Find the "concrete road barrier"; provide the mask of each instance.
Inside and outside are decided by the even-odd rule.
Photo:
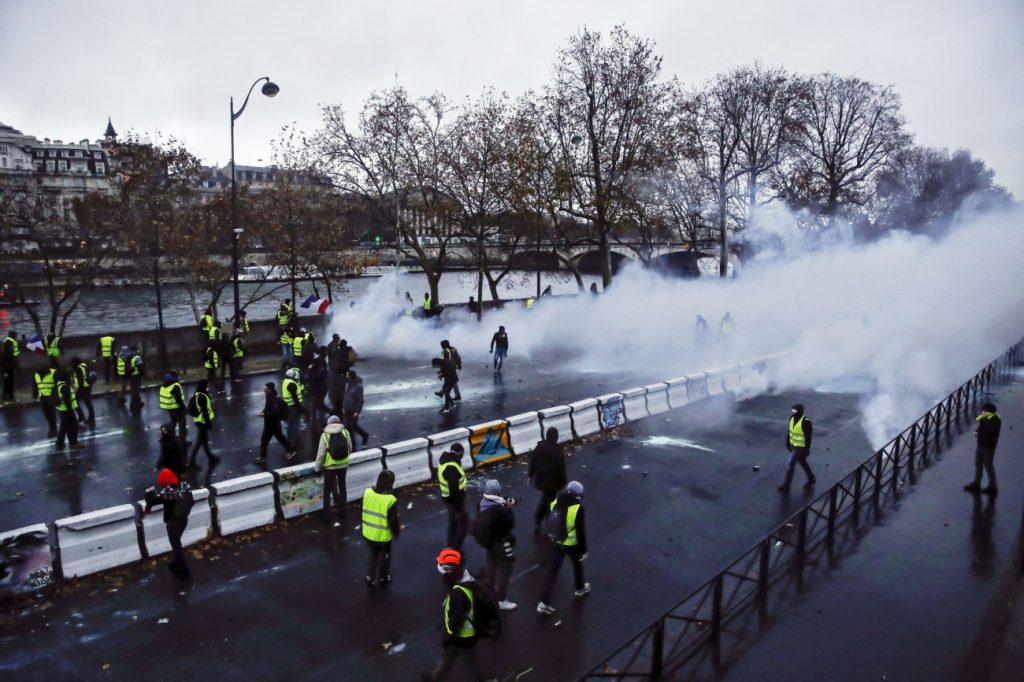
[[[643,386],[646,390],[646,405],[648,413],[652,416],[668,412],[671,408],[668,398],[668,383],[656,383]]]
[[[182,546],[194,545],[213,536],[212,509],[209,502],[210,492],[207,488],[192,489],[194,505],[189,516],[186,529],[182,536]],[[144,547],[147,556],[152,557],[171,551],[163,519],[163,505],[154,506],[148,514],[144,512],[145,501],[136,502],[142,531]]]
[[[539,416],[538,412],[529,412],[511,416],[506,419],[512,451],[519,457],[533,450],[536,445],[542,438]]]
[[[571,407],[568,405],[560,405],[544,409],[539,411],[542,432],[546,433],[548,428],[554,427],[559,431],[558,443],[564,443],[572,440],[574,436],[572,427],[571,412]]]
[[[646,390],[642,387],[637,387],[624,390],[621,393],[623,401],[625,416],[626,421],[636,421],[649,416],[646,405]]]
[[[723,370],[712,370],[707,372],[706,373],[706,382],[709,396],[715,396],[724,394],[726,391],[724,384]]]
[[[669,404],[672,409],[678,409],[690,403],[688,395],[687,380],[685,377],[671,379],[666,382],[667,386],[667,392]]]
[[[274,478],[270,472],[265,472],[232,479],[212,485],[213,498],[212,503],[215,509],[216,525],[219,535],[223,536],[273,523],[277,518]]]
[[[429,441],[425,438],[414,438],[383,446],[385,467],[395,473],[395,488],[412,485],[430,480],[431,476],[431,469],[428,449]]]
[[[510,458],[513,454],[511,450],[507,422],[503,420],[495,420],[469,427],[470,433],[470,453],[474,468],[478,466],[492,463]]]
[[[601,431],[601,426],[600,415],[598,407],[598,401],[595,397],[586,399],[570,403],[572,427],[576,438],[579,439]]]
[[[369,450],[358,451],[350,455],[348,470],[346,474],[346,501],[353,501],[362,498],[365,489],[375,485],[379,474],[383,467],[383,451],[379,448],[367,449]]]
[[[322,509],[323,501],[323,474],[315,472],[314,462],[305,463],[274,470],[277,481],[278,501],[283,519],[287,519],[296,517]]]
[[[0,533],[0,559],[4,568],[4,574],[0,583],[0,597],[40,590],[48,586],[53,581],[53,567],[52,556],[49,540],[49,530],[45,524],[37,524]]]
[[[623,396],[618,393],[613,393],[597,397],[602,428],[607,430],[624,424],[626,420],[623,405]]]
[[[463,458],[463,468],[468,470],[474,466],[474,461],[469,455],[471,451],[470,432],[468,428],[458,428],[428,436],[431,469],[436,472],[438,458],[455,443],[461,443],[466,453]]]
[[[689,402],[695,402],[709,398],[708,384],[705,373],[700,373],[687,376],[687,394]]]
[[[735,366],[730,368],[723,370],[722,374],[723,380],[723,385],[726,391],[735,394],[742,394],[742,384],[740,376],[740,366]]]
[[[55,521],[62,573],[65,578],[83,576],[136,561],[142,558],[135,521],[135,507],[130,504],[125,504]]]

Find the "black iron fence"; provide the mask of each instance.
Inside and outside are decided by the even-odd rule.
[[[953,438],[953,428],[960,429],[993,383],[1006,380],[1024,350],[1023,339],[937,404],[933,408],[824,493],[797,512],[760,541],[584,675],[581,679],[656,679],[666,676],[684,678],[703,668],[719,670],[741,650],[741,642],[753,628],[765,626],[772,606],[803,590],[806,577],[812,569],[841,555],[845,543],[856,543],[867,517],[879,515],[882,499],[898,495],[900,487],[915,477]],[[726,639],[734,645],[730,654]]]

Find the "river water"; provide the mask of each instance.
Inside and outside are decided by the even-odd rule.
[[[83,293],[79,305],[69,318],[65,334],[69,336],[154,329],[158,326],[154,287],[150,286],[97,287]],[[361,297],[373,286],[393,288],[403,297],[407,290],[418,305],[428,290],[426,277],[422,274],[404,273],[383,278],[365,277],[342,279],[332,283],[334,298],[331,305],[336,308]],[[246,308],[250,321],[272,318],[283,300],[290,296],[289,283],[268,283],[240,282],[240,298],[244,303],[257,295],[270,294],[266,298],[250,303]],[[185,286],[179,284],[166,284],[161,287],[165,327],[180,327],[196,324]],[[477,280],[474,272],[447,272],[441,278],[439,292],[442,303],[463,303],[477,294]],[[503,298],[522,298],[536,293],[536,272],[512,270],[499,286],[499,295]],[[0,308],[0,330],[14,329],[20,334],[33,335],[30,318],[24,310],[17,308]],[[542,288],[550,285],[554,294],[575,292],[578,287],[570,273],[541,272]],[[222,319],[230,317],[233,306],[232,286],[227,285],[219,303]],[[297,284],[297,303],[315,292],[311,281],[302,281]],[[41,303],[38,309],[45,326],[49,313],[49,306]],[[595,281],[600,289],[600,276],[583,275],[587,287]],[[484,283],[484,300],[490,300],[489,288]],[[319,295],[326,296],[322,283],[317,283]],[[37,297],[44,298],[45,291],[35,290]],[[209,301],[208,296],[200,300],[204,308]]]

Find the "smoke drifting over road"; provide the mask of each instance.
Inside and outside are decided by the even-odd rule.
[[[605,369],[659,368],[667,378],[787,350],[773,381],[778,390],[803,389],[860,393],[864,427],[873,443],[879,446],[1024,334],[1024,300],[1022,211],[973,217],[941,240],[898,232],[870,244],[853,243],[840,229],[822,238],[796,230],[794,217],[778,212],[761,221],[761,231],[748,235],[765,250],[734,279],[675,280],[633,267],[621,273],[607,293],[545,299],[530,312],[517,304],[486,313],[481,325],[467,312],[445,312],[443,324],[406,316],[401,276],[382,278],[355,307],[336,312],[332,327],[364,354],[428,359],[437,355],[439,339],[449,338],[468,361],[484,361],[492,333],[504,324],[511,340],[510,358],[528,357],[543,350],[564,353],[567,371],[601,371]],[[696,315],[704,315],[712,331],[702,349],[695,336]],[[720,333],[720,320],[727,310],[735,320],[735,331],[729,338]]]

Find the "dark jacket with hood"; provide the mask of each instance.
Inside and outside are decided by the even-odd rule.
[[[515,526],[515,518],[513,510],[507,505],[505,499],[497,496],[485,494],[481,500],[479,512],[473,523],[473,534],[478,543],[486,549],[498,543],[502,543],[506,541],[514,542],[513,530]]]
[[[465,495],[465,491],[459,490],[459,476],[457,471],[453,468],[447,468],[444,473],[444,477],[448,485],[450,496],[444,499],[445,504],[450,504],[461,509],[464,503]],[[438,460],[438,469],[441,465],[451,462],[461,465],[463,454],[454,453],[450,451],[445,451]]]
[[[580,499],[566,490],[564,490],[558,493],[555,502],[555,506],[565,509],[575,504],[580,504],[575,520],[575,529],[577,541],[577,545],[566,548],[581,554],[588,553],[585,520],[585,508],[582,504]]]
[[[992,417],[977,419],[977,446],[984,449],[994,451],[997,446],[1001,429],[1001,420],[996,412]]]
[[[459,381],[456,369],[456,365],[453,360],[442,358],[439,363],[438,370],[439,377],[443,379],[445,384],[453,384]]]
[[[160,440],[160,453],[156,467],[157,470],[166,468],[171,470],[181,477],[187,468],[187,459],[185,455],[184,449],[179,438],[173,433],[162,432]]]
[[[190,487],[187,482],[181,481],[176,484],[146,489],[145,494],[146,513],[152,506],[163,505],[163,521],[166,523],[182,519],[175,519],[175,506],[181,498],[190,492]]]
[[[285,415],[285,405],[275,389],[271,389],[271,392],[265,396],[265,404],[262,414],[266,424],[280,423]]]
[[[344,408],[345,412],[361,413],[363,409],[364,399],[363,379],[357,376],[346,384],[344,398]]]
[[[553,426],[546,430],[545,439],[539,442],[531,455],[528,471],[528,476],[536,489],[549,494],[555,493],[564,487],[567,483],[566,460],[564,449],[558,442],[558,431]]]

